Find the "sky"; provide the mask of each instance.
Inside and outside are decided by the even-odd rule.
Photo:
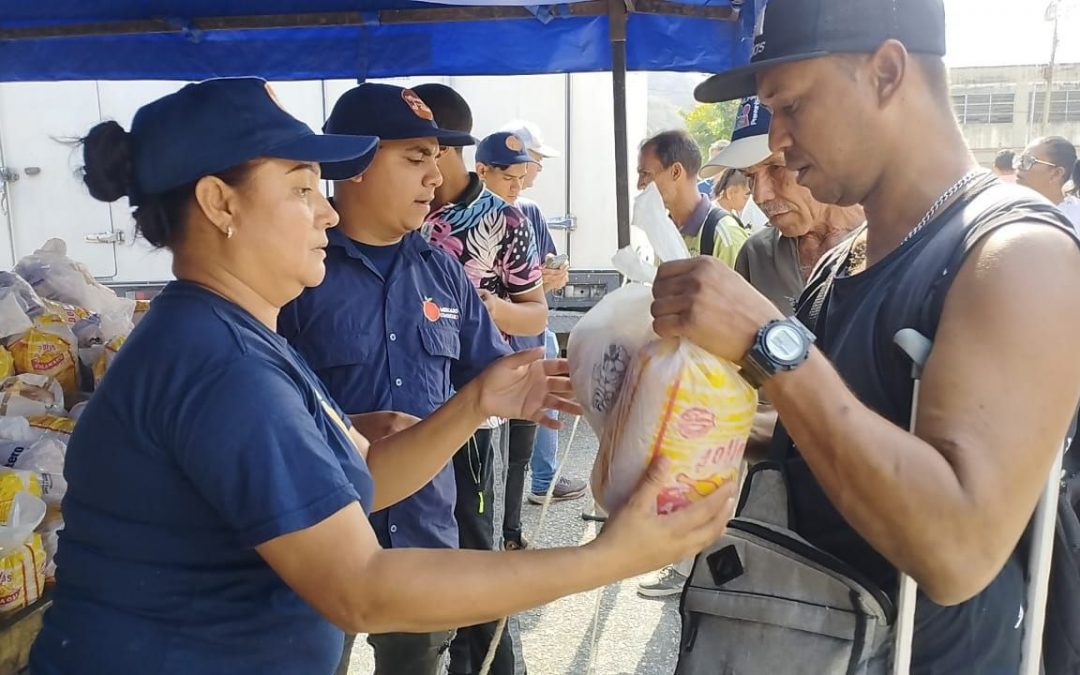
[[[1017,64],[1040,64],[1048,62],[1051,49],[1052,25],[1043,19],[1049,0],[944,0],[946,9],[948,53],[945,60],[950,67],[1012,65]],[[1059,44],[1057,58],[1058,63],[1080,63],[1080,0],[1062,0],[1062,4],[1072,6],[1071,14],[1064,14],[1059,21]]]

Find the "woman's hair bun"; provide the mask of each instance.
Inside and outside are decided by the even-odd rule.
[[[106,121],[97,125],[82,139],[84,156],[84,180],[92,197],[105,202],[112,202],[124,196],[130,196],[134,179],[133,152],[130,134],[114,121]]]

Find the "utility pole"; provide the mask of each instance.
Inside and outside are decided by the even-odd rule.
[[[1061,13],[1060,0],[1051,0],[1046,10],[1045,20],[1053,23],[1053,33],[1050,60],[1046,70],[1046,90],[1044,102],[1043,118],[1041,124],[1041,135],[1045,136],[1048,131],[1054,79],[1054,73],[1056,62],[1057,49],[1059,44],[1059,21]]]

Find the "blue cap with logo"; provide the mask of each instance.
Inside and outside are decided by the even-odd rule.
[[[745,169],[764,161],[772,155],[768,139],[772,116],[769,110],[759,102],[756,96],[742,99],[738,106],[730,144],[710,159],[703,168],[714,167]]]
[[[257,78],[221,78],[188,85],[139,109],[132,122],[131,137],[133,146],[134,182],[130,197],[133,206],[138,206],[142,196],[162,194],[196,181],[201,178],[262,157],[321,163],[348,160],[362,172],[373,158],[378,139],[370,136],[346,136],[320,135],[285,111],[267,81]]]
[[[383,140],[399,140],[429,138],[435,139],[440,146],[455,147],[474,145],[477,141],[471,134],[439,128],[435,122],[433,113],[420,97],[410,89],[379,83],[363,83],[342,95],[336,103],[323,128],[326,133],[339,134],[371,135]],[[324,166],[324,177],[333,180],[344,180],[360,174],[348,161],[337,165]]]
[[[757,22],[750,64],[711,77],[696,88],[695,97],[698,101],[711,102],[731,100],[757,93],[756,74],[769,67],[837,54],[854,53],[859,54],[874,53],[887,39],[899,40],[910,53],[943,56],[946,52],[946,32],[943,0],[757,0]]]
[[[512,132],[499,132],[485,137],[478,145],[475,158],[477,162],[489,165],[502,166],[508,166],[526,163],[534,163],[535,161],[527,151],[524,141]]]

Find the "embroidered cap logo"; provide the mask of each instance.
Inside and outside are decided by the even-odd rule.
[[[434,117],[431,110],[416,93],[409,89],[404,89],[401,94],[403,99],[417,116],[427,121],[434,121]]]
[[[507,136],[505,143],[509,150],[519,153],[524,150],[524,143],[515,135],[511,134]]]

